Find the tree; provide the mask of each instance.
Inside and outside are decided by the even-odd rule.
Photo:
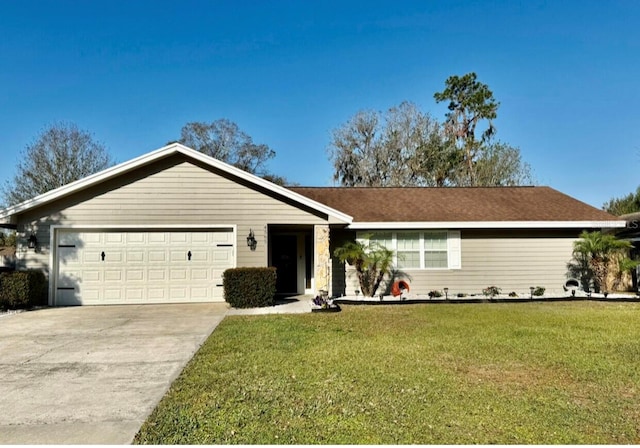
[[[603,205],[604,210],[614,215],[618,216],[631,213],[640,212],[640,187],[638,187],[635,193],[631,193],[620,198],[613,198]]]
[[[372,111],[360,111],[346,123],[333,132],[329,152],[334,168],[334,180],[345,186],[406,186],[447,184],[449,168],[445,161],[454,159],[448,152],[441,125],[428,114],[420,112],[414,104],[405,101],[397,106],[389,109],[385,115]]]
[[[275,156],[275,151],[265,144],[255,144],[250,136],[240,129],[237,124],[227,119],[219,119],[210,123],[200,122],[189,122],[182,128],[179,142],[196,150],[250,173],[260,175],[267,175],[265,164]]]
[[[466,170],[466,176],[465,183],[471,186],[478,186],[476,163],[480,153],[487,148],[483,145],[496,133],[492,122],[497,116],[497,111],[499,104],[494,98],[492,92],[487,85],[477,81],[477,75],[472,72],[461,77],[453,75],[445,81],[445,90],[434,94],[435,102],[449,101],[446,117],[446,130],[455,140],[458,147],[463,151],[464,163]],[[488,121],[487,128],[482,132],[480,140],[476,138],[476,128],[482,120]]]
[[[334,168],[334,179],[344,186],[430,186],[437,187],[470,185],[469,176],[464,149],[457,146],[455,137],[447,132],[444,126],[428,114],[422,112],[412,103],[404,102],[384,113],[365,111],[359,112],[346,123],[333,132],[329,152]],[[519,150],[504,143],[488,143],[482,143],[482,152],[474,156],[473,165],[476,186],[508,186],[534,183],[529,165],[523,162]]]
[[[583,231],[580,235],[580,240],[574,242],[574,257],[578,260],[586,260],[592,277],[595,281],[598,291],[607,293],[611,289],[608,281],[609,273],[613,269],[631,269],[638,265],[626,257],[626,252],[633,247],[629,241],[617,239],[614,235],[608,234],[604,234],[598,231],[591,232]]]
[[[360,242],[347,241],[343,246],[334,249],[334,255],[342,262],[346,262],[355,268],[361,290],[364,296],[373,297],[378,289],[385,275],[391,273],[391,269],[393,261],[394,252],[380,245],[373,243],[366,245]]]
[[[507,186],[530,185],[534,183],[530,165],[522,160],[520,150],[501,142],[488,144],[476,162],[475,166],[476,184],[483,186]]]
[[[7,181],[3,188],[3,194],[6,205],[14,205],[112,166],[114,162],[104,145],[95,141],[90,133],[79,129],[75,124],[59,122],[50,126],[41,132],[37,139],[22,151],[17,166],[16,173],[11,181]]]

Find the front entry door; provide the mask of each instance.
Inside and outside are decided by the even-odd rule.
[[[276,289],[277,293],[297,293],[297,235],[273,235],[271,240],[272,244],[272,265],[277,268],[277,272]]]

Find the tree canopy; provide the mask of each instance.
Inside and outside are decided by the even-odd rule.
[[[360,111],[346,123],[333,132],[330,149],[330,156],[333,160],[335,180],[346,186],[395,186],[430,185],[438,182],[439,177],[446,178],[448,173],[427,173],[433,164],[432,160],[445,158],[442,128],[430,115],[420,112],[414,104],[406,102],[388,110],[386,114],[372,111]],[[439,162],[437,166],[442,167],[444,162]]]
[[[241,130],[237,124],[227,119],[219,119],[210,123],[202,122],[189,122],[182,128],[180,142],[198,151],[253,174],[266,175],[266,163],[275,156],[275,151],[265,144],[255,144],[251,136]]]
[[[631,213],[640,212],[640,187],[638,187],[635,193],[629,193],[628,195],[618,198],[613,198],[603,205],[604,210],[614,215],[618,216]]]
[[[17,204],[112,166],[114,161],[102,143],[96,142],[89,132],[79,129],[75,124],[61,122],[49,126],[42,131],[36,139],[21,152],[13,179],[6,182],[2,190],[4,202],[8,206]]]
[[[374,111],[360,111],[344,124],[333,131],[328,154],[334,166],[334,179],[344,186],[510,186],[530,184],[534,182],[530,166],[523,161],[519,149],[502,142],[492,140],[495,130],[490,120],[495,119],[498,104],[487,87],[477,82],[474,73],[461,78],[450,77],[444,92],[436,94],[436,98],[450,98],[450,110],[445,123],[441,124],[429,114],[421,111],[412,102],[405,102],[389,109],[385,114]],[[484,119],[490,122],[479,140],[474,137],[479,122]]]
[[[477,76],[474,72],[461,76],[450,76],[445,82],[445,89],[433,95],[437,102],[449,101],[446,117],[446,128],[447,134],[455,139],[456,144],[462,151],[469,185],[474,186],[478,184],[475,162],[479,154],[486,148],[482,144],[489,141],[496,131],[492,121],[497,117],[497,111],[499,104],[494,98],[492,92],[487,85],[477,81]],[[476,138],[475,131],[481,120],[485,120],[489,123],[479,139]]]

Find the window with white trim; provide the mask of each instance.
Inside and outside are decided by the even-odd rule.
[[[435,230],[437,231],[401,231],[357,232],[357,240],[366,243],[370,242],[393,250],[395,254],[394,264],[400,269],[460,269],[460,231]]]

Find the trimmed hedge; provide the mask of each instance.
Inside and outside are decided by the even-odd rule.
[[[276,280],[276,267],[253,268],[242,267],[238,268],[227,269],[223,274],[223,283],[225,299],[230,305],[236,308],[246,308],[270,306],[275,305]]]
[[[28,271],[17,271],[0,273],[0,309],[30,308],[34,306],[47,305],[47,280],[42,271],[30,270]]]

